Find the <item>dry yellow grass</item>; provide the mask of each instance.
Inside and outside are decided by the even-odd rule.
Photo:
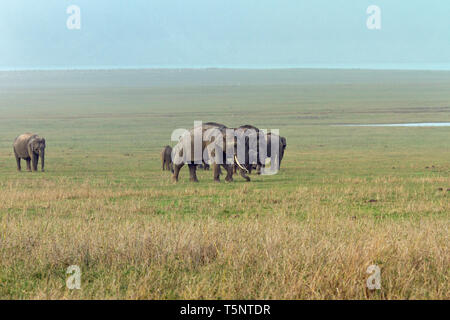
[[[1,293],[3,297],[50,299],[89,298],[163,299],[168,298],[199,299],[366,299],[449,299],[449,285],[448,216],[421,216],[419,220],[408,217],[410,211],[450,212],[449,202],[445,198],[431,205],[424,191],[405,192],[402,185],[393,185],[392,179],[378,179],[371,187],[358,190],[347,187],[299,187],[281,198],[282,190],[260,190],[249,184],[242,184],[229,191],[229,198],[223,198],[218,206],[210,205],[217,191],[213,188],[191,187],[183,191],[184,202],[181,206],[170,202],[164,205],[169,215],[158,214],[160,198],[175,199],[180,190],[105,190],[82,186],[76,189],[62,187],[55,189],[54,182],[48,182],[30,197],[7,187],[0,195],[0,211],[11,211],[0,218]],[[378,218],[361,213],[357,208],[342,210],[350,202],[357,203],[375,193],[381,198],[394,194],[397,198],[387,207],[385,216]],[[82,289],[73,291],[66,289],[66,267],[75,264],[82,268]],[[366,290],[367,266],[375,264],[381,268],[381,290],[372,291]],[[223,209],[245,206],[252,207],[252,211],[221,216]],[[193,218],[181,214],[182,207],[199,208]],[[390,213],[398,216],[393,223]]]

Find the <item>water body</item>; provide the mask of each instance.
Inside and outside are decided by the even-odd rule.
[[[430,123],[403,123],[383,124],[352,124],[342,125],[345,126],[354,126],[373,127],[445,127],[450,126],[450,122],[440,122],[432,123],[434,122]]]

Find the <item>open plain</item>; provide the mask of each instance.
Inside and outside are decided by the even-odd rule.
[[[363,299],[450,299],[450,258],[449,241],[450,209],[450,127],[350,127],[342,124],[450,122],[450,72],[428,71],[305,70],[234,70],[230,69],[178,70],[55,71],[22,71],[0,72],[0,299]],[[211,171],[198,171],[199,183],[190,183],[187,168],[182,169],[179,182],[173,184],[170,173],[161,171],[159,154],[163,146],[176,144],[169,139],[175,128],[191,128],[195,120],[220,122],[232,127],[248,124],[267,129],[278,129],[287,139],[287,148],[280,173],[272,176],[251,175],[252,181],[246,182],[236,174],[232,183],[214,183]],[[47,139],[46,172],[17,172],[12,148],[13,138],[25,132],[37,133]],[[81,290],[68,290],[66,270],[71,264],[81,267]],[[374,264],[381,269],[381,290],[367,290],[367,268]]]

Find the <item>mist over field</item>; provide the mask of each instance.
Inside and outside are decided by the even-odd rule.
[[[448,229],[450,221],[450,127],[353,127],[341,125],[432,122],[450,122],[450,71],[331,70],[293,69],[288,70],[192,69],[135,69],[131,70],[22,71],[0,73],[0,298],[36,299],[368,299],[449,299],[449,270]],[[221,122],[232,128],[247,124],[267,129],[278,129],[287,139],[285,158],[278,174],[271,176],[250,175],[252,182],[247,182],[236,174],[232,183],[214,183],[211,171],[198,170],[199,183],[190,183],[187,167],[182,168],[179,183],[173,183],[171,173],[161,170],[160,152],[165,145],[176,145],[169,137],[175,128],[191,128],[196,120]],[[29,131],[46,137],[46,172],[17,172],[12,145],[15,137]],[[68,290],[66,269],[75,264],[82,269],[82,290]],[[366,283],[370,264],[381,268],[381,290],[368,290]]]

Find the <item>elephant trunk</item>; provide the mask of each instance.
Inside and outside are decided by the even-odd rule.
[[[39,159],[38,154],[37,154],[34,152],[32,152],[31,159],[32,171],[37,171],[38,159]]]
[[[45,151],[46,150],[42,149],[39,154],[41,159],[41,171],[44,171],[45,161]]]

